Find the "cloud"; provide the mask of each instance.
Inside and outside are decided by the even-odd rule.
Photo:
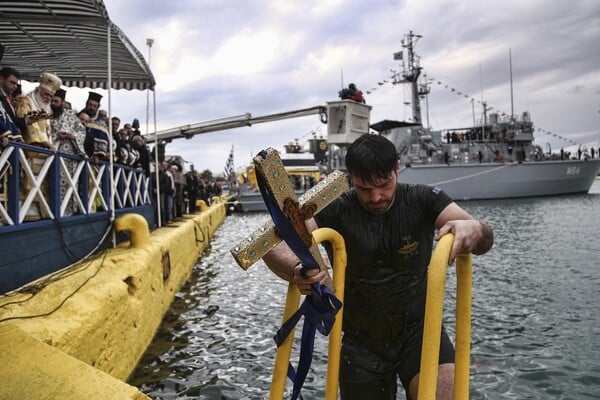
[[[514,113],[529,111],[536,126],[583,143],[599,145],[600,52],[596,51],[600,28],[600,3],[583,0],[557,2],[509,0],[501,3],[489,1],[373,0],[369,2],[354,0],[309,0],[298,4],[286,0],[197,2],[192,0],[169,2],[133,0],[128,1],[104,0],[110,17],[143,53],[147,55],[146,38],[153,37],[151,65],[157,81],[156,101],[157,127],[162,129],[251,112],[255,116],[305,108],[335,100],[342,85],[354,82],[364,91],[372,91],[365,97],[373,107],[371,120],[410,118],[406,86],[390,84],[392,73],[401,69],[391,55],[401,49],[401,39],[411,30],[421,35],[417,48],[424,74],[433,79],[428,100],[429,110],[423,105],[424,120],[428,114],[432,127],[438,129],[470,125],[474,119],[471,99],[484,100],[496,110],[511,112],[509,48],[512,56]],[[295,138],[309,138],[313,131],[325,131],[317,115],[198,136],[190,140],[175,141],[166,148],[168,152],[179,153],[201,170],[207,168],[221,172],[233,143],[236,165],[241,167],[250,162],[250,156],[268,145],[277,148]],[[146,117],[146,93],[119,92],[114,94],[115,112],[125,121],[139,117],[144,132]],[[567,144],[549,136],[537,134],[537,143],[543,146],[549,141],[555,150]],[[475,118],[480,118],[481,106],[476,105]]]

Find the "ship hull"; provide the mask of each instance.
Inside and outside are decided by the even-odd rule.
[[[600,160],[570,160],[568,161],[543,161],[500,164],[496,163],[443,165],[413,165],[401,168],[398,178],[399,182],[405,183],[424,184],[441,188],[455,200],[479,200],[544,196],[583,193],[587,193],[600,169]]]

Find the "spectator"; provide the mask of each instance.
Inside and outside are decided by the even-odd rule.
[[[9,140],[15,140],[15,136],[16,137],[22,140],[21,136],[18,134],[19,130],[10,117],[8,113],[4,108],[3,104],[0,102],[0,148],[3,148],[9,145]]]
[[[19,85],[18,83],[21,77],[20,73],[15,69],[11,67],[4,67],[0,69],[0,103],[4,111],[6,121],[10,120],[14,124],[10,127],[11,135],[5,135],[6,139],[19,141],[23,141],[20,131],[26,129],[25,119],[16,117],[15,108],[16,104],[13,100],[14,93]]]
[[[139,129],[139,121],[137,118],[133,120],[131,125],[132,127],[132,136],[139,135],[141,136],[141,133]]]
[[[127,165],[133,165],[132,154],[132,146],[130,140],[131,126],[128,122],[120,131],[114,131],[113,137],[114,137],[116,145],[115,157],[115,161],[122,164]]]
[[[97,93],[93,92],[89,92],[88,98],[86,102],[85,107],[83,111],[88,114],[91,120],[94,120],[98,118],[98,113],[100,105],[101,100],[103,96]]]
[[[5,86],[8,91],[12,90],[13,85],[12,81],[16,77],[12,74],[9,76],[10,82],[3,78],[2,74],[5,68],[0,69],[0,149],[8,146],[10,140],[19,141],[23,142],[20,130],[15,123],[11,115],[15,115],[11,100],[10,99],[10,95],[6,96],[4,88]]]
[[[182,173],[183,167],[178,163],[173,163],[170,168],[173,178],[175,186],[174,201],[174,219],[181,218],[183,215],[184,207],[183,192],[186,182],[185,178]]]
[[[163,169],[164,169],[168,179],[168,186],[166,189],[165,207],[166,215],[166,224],[173,222],[174,218],[174,199],[176,187],[175,186],[175,181],[173,171],[175,167],[166,162],[162,162]]]
[[[63,107],[66,95],[66,91],[62,89],[58,89],[52,99],[51,106],[53,113],[51,121],[50,119],[52,140],[57,146],[57,150],[61,153],[84,156],[83,148],[86,134],[86,129],[74,111]],[[63,199],[70,186],[69,180],[67,179],[66,172],[61,169],[60,187],[61,199]],[[72,196],[69,201],[68,205],[64,212],[63,216],[69,216],[77,213],[79,210],[74,196]],[[75,174],[78,164],[78,160],[66,158],[63,160],[71,177]],[[78,191],[77,186],[73,190]]]
[[[100,94],[93,92],[89,92],[84,111],[91,118],[87,125],[87,133],[84,147],[92,162],[105,161],[109,161],[110,147],[111,144],[108,133],[108,128],[103,116],[100,112],[99,108],[102,97]]]
[[[83,111],[82,111],[77,114],[78,118],[82,124],[83,125],[86,127],[88,126],[86,125],[90,122],[90,118],[89,115]]]
[[[190,171],[185,174],[186,184],[186,190],[189,203],[189,213],[193,213],[196,212],[196,201],[198,197],[198,192],[199,188],[197,175],[194,169],[193,164]]]
[[[120,118],[115,116],[111,118],[111,125],[112,133],[113,135],[118,134],[121,121]]]
[[[153,185],[153,190],[155,194],[154,198],[156,198],[157,186],[160,190],[159,203],[155,208],[155,217],[158,222],[158,211],[160,208],[160,217],[161,225],[166,225],[169,220],[167,212],[167,199],[171,190],[171,182],[167,174],[168,163],[159,163],[158,170],[158,184]]]
[[[108,131],[109,118],[108,113],[106,110],[102,109],[98,111],[98,116],[97,120],[98,122],[102,122],[107,128]]]
[[[132,144],[133,148],[137,151],[138,157],[135,162],[134,167],[139,168],[143,170],[146,176],[150,176],[150,153],[145,143],[145,140],[141,136],[137,135],[132,138]]]
[[[154,161],[157,154],[158,157],[158,162],[161,163],[165,161],[165,152],[166,142],[162,139],[158,139],[153,149],[152,148],[151,156]]]

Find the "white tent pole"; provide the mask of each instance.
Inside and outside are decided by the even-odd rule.
[[[146,105],[146,136],[148,135],[149,131],[149,119],[150,105],[149,100],[150,92],[150,88],[147,88]],[[147,37],[146,42],[146,43],[149,49],[148,60],[148,66],[150,69],[151,57],[151,48],[154,42],[154,39],[148,38]]]
[[[113,139],[112,124],[110,120],[112,117],[111,90],[112,86],[112,61],[111,30],[111,23],[109,22],[107,26],[107,33],[108,41],[107,45],[108,59],[107,85],[108,99],[108,116],[109,120],[107,122],[109,139],[108,143],[109,147],[109,169],[110,173],[109,177],[110,187],[110,199],[109,208],[110,206],[111,223],[115,220],[114,181],[113,151]],[[113,230],[113,247],[116,247],[116,236]]]
[[[153,109],[154,131],[155,154],[155,160],[157,167],[158,165],[158,146],[157,148],[158,143],[157,139],[156,106],[156,88],[154,88],[153,91]],[[161,217],[160,204],[159,202],[158,212],[159,222],[159,227],[162,225],[160,221]],[[157,188],[157,198],[160,202],[160,188]],[[158,167],[157,169],[157,176],[156,178],[158,183]]]
[[[153,108],[154,130],[153,137],[154,135],[155,171],[156,193],[157,219],[157,226],[160,228],[162,225],[161,221],[162,217],[161,208],[160,196],[159,175],[159,170],[160,166],[158,160],[158,145],[156,125],[156,87],[152,88],[153,96]],[[148,47],[148,66],[151,70],[151,48],[155,40],[149,38],[145,41]],[[146,128],[146,132],[148,132],[149,120],[149,92],[147,92],[147,111]]]

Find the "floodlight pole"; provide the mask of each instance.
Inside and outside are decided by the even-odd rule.
[[[148,87],[147,91],[147,95],[146,114],[146,135],[148,135],[149,129],[149,94],[150,90]],[[147,37],[146,42],[146,43],[148,47],[148,65],[150,68],[151,60],[151,48],[154,42],[154,39],[148,38]]]
[[[161,221],[162,219],[160,195],[159,176],[159,170],[160,166],[158,162],[158,145],[156,133],[156,117],[155,92],[156,88],[154,86],[153,90],[154,108],[154,132],[155,154],[155,179],[157,219],[157,226],[160,228],[162,225]],[[148,47],[148,66],[151,70],[151,48],[155,40],[151,38],[146,38],[146,44]],[[147,92],[146,119],[146,135],[148,135],[149,129],[149,94],[150,90],[148,87]]]

